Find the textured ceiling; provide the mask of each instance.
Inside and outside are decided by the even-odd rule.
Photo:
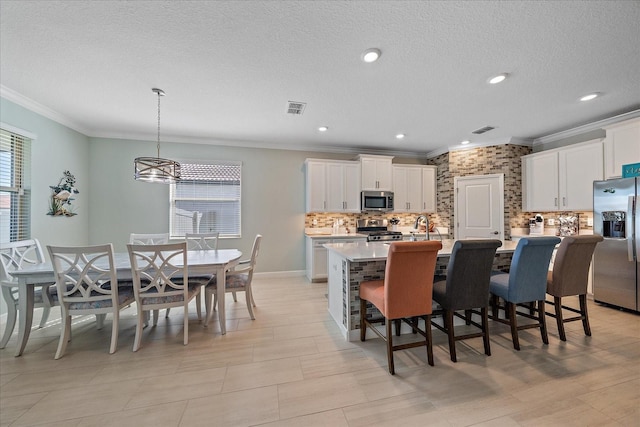
[[[470,139],[475,145],[519,139],[533,139],[640,108],[640,1],[527,2],[521,1],[431,1],[417,2],[387,1],[0,1],[0,84],[4,97],[40,107],[74,128],[90,136],[156,139],[157,99],[150,89],[157,86],[168,94],[162,100],[162,140],[305,149],[319,148],[340,151],[430,153]],[[362,51],[375,46],[383,51],[377,63],[365,64],[359,59]],[[307,102],[303,116],[286,115],[287,101]],[[511,76],[500,85],[487,85],[487,78],[505,71]],[[578,102],[579,96],[596,91],[603,95],[590,103]],[[489,124],[497,129],[480,136],[471,135],[471,131]],[[408,136],[400,142],[393,137],[400,131]],[[330,127],[326,133],[316,131],[321,124]]]

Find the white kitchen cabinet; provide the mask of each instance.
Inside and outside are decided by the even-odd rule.
[[[306,236],[306,275],[309,281],[319,281],[327,279],[327,249],[323,247],[324,244],[331,243],[331,238],[313,238]]]
[[[328,276],[328,268],[327,249],[322,245],[329,243],[347,243],[366,242],[366,236],[358,236],[348,237],[343,235],[339,237],[334,236],[320,237],[322,238],[306,236],[306,276],[309,281],[316,282],[326,281]]]
[[[436,212],[436,166],[405,165],[393,165],[394,212],[420,213]]]
[[[570,147],[559,151],[559,189],[558,200],[561,210],[586,211],[593,211],[593,181],[603,179],[603,143],[599,140],[580,145],[574,148]]]
[[[393,171],[392,170],[392,156],[383,156],[361,155],[357,158],[360,160],[361,170],[361,189],[366,190],[393,191],[392,178]]]
[[[308,159],[305,161],[306,167],[306,212],[360,212],[360,163],[353,161],[330,161],[319,159]]]
[[[344,162],[336,163],[332,162],[327,164],[327,211],[332,212],[360,212],[360,165],[356,162]]]
[[[318,161],[306,160],[306,181],[305,185],[306,189],[306,212],[322,212],[326,211],[327,205],[327,201],[326,197],[327,193],[326,189],[327,173],[327,163],[323,161]]]
[[[599,139],[575,145],[528,155],[522,157],[523,189],[523,210],[527,212],[562,211],[570,211],[574,210],[585,211],[593,210],[592,191],[592,181],[603,179],[603,144]]]
[[[626,164],[640,163],[640,118],[636,118],[605,127],[606,133],[606,137],[604,143],[605,179],[618,178],[622,176],[622,166]]]

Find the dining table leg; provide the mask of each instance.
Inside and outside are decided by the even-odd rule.
[[[19,294],[19,299],[18,303],[19,307],[18,314],[18,338],[16,351],[14,355],[16,357],[21,356],[26,346],[29,337],[32,324],[34,307],[34,286],[24,283],[20,283],[18,288]]]
[[[222,335],[226,334],[226,321],[225,308],[226,276],[226,272],[228,266],[224,265],[217,268],[217,287],[218,313],[221,333]]]

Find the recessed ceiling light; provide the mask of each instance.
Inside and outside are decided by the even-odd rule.
[[[580,101],[588,101],[594,99],[599,96],[599,93],[593,93],[586,95],[580,98]]]
[[[318,128],[318,131],[322,132],[326,132],[328,129],[328,127],[326,126],[322,126]]]
[[[468,140],[463,140],[465,141],[461,141],[460,144],[462,145],[466,145],[470,143],[470,141]]]
[[[396,135],[396,139],[402,140],[401,139],[405,138],[405,134],[400,133]]]
[[[488,82],[488,83],[492,84],[496,84],[501,82],[505,80],[508,74],[507,73],[503,73],[489,79]]]
[[[369,49],[368,49],[363,52],[361,57],[364,62],[369,63],[376,62],[374,61],[378,60],[381,55],[381,51],[379,49],[375,48],[371,48]]]

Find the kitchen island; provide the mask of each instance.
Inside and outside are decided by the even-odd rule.
[[[341,330],[346,340],[350,341],[359,339],[359,318],[360,314],[359,287],[363,281],[380,279],[384,278],[385,268],[389,244],[377,242],[359,242],[357,243],[333,243],[324,245],[328,251],[328,304],[330,314]],[[518,242],[508,241],[503,241],[502,247],[498,248],[493,268],[497,270],[508,271],[513,253]],[[442,241],[443,247],[438,253],[435,275],[445,275],[449,259],[455,240],[447,239]]]

